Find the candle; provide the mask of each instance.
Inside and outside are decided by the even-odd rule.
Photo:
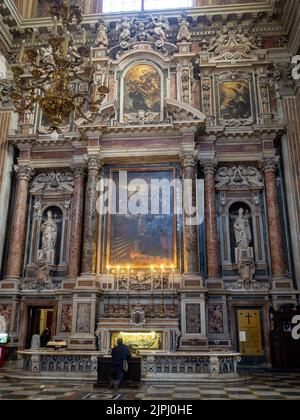
[[[165,266],[161,265],[161,291],[163,291],[163,286],[164,288],[163,281],[163,277],[164,267]]]
[[[56,15],[53,19],[53,34],[56,35],[57,35],[58,19]]]
[[[128,265],[127,268],[127,291],[131,290],[130,289],[130,265]]]
[[[37,54],[36,61],[36,65],[39,66],[40,62],[40,52],[38,49]]]
[[[32,46],[35,46],[36,42],[37,34],[37,30],[35,27],[32,34]]]
[[[107,268],[107,273],[110,274],[110,265],[108,265]]]
[[[175,269],[174,268],[174,264],[172,264],[172,289],[174,292],[174,275]]]
[[[68,52],[69,47],[70,35],[69,37],[70,33],[68,31],[65,36],[65,39],[63,45],[63,51],[62,53],[64,57],[66,57]]]
[[[86,32],[85,28],[82,28],[82,41],[85,46],[86,43]]]
[[[23,59],[24,55],[25,45],[25,40],[23,40],[21,46],[19,53],[18,60],[18,64],[22,64]]]
[[[93,53],[93,47],[91,47],[90,52],[90,62],[92,65]]]
[[[117,291],[119,291],[119,280],[120,270],[120,266],[117,266]]]
[[[153,272],[154,268],[155,267],[151,266],[151,288],[153,292],[154,288],[154,283]]]

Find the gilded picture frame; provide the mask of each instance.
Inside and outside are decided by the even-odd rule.
[[[125,270],[128,265],[133,269],[148,269],[152,266],[156,269],[160,269],[161,264],[170,269],[173,265],[174,269],[178,268],[177,247],[178,233],[177,235],[176,193],[173,191],[170,196],[170,207],[174,213],[167,215],[144,215],[140,216],[132,215],[114,215],[109,211],[107,217],[106,245],[105,249],[106,259],[106,267],[116,268],[118,265]],[[118,181],[118,174],[121,172],[127,172],[129,182],[134,177],[140,179],[149,180],[150,176],[160,180],[159,175],[169,174],[167,179],[173,182],[176,178],[176,167],[162,167],[148,168],[119,168],[110,170],[110,181]],[[122,252],[122,257],[116,257],[116,243],[128,244],[122,249],[119,247]],[[109,202],[111,202],[111,191],[109,191]],[[115,235],[122,235],[122,240]],[[163,257],[159,258],[162,253]]]
[[[235,127],[252,125],[255,120],[255,107],[253,89],[253,77],[252,73],[247,73],[236,71],[232,72],[228,72],[220,74],[216,76],[217,109],[218,122],[222,125]]]

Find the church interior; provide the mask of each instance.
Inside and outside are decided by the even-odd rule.
[[[283,396],[275,389],[275,396],[290,399],[300,399],[300,96],[300,4],[298,0],[83,0],[0,0],[0,379],[7,382],[14,397],[13,381],[83,381],[100,386],[109,382],[112,349],[122,340],[131,352],[127,382],[147,385],[191,383],[203,397],[212,383],[240,383],[243,369],[273,386],[275,381],[290,381]],[[253,399],[267,398],[269,394],[250,389]],[[33,396],[25,385],[20,397]],[[283,370],[287,376],[275,376]]]

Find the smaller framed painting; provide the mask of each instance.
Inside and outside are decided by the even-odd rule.
[[[218,113],[219,122],[223,125],[228,126],[243,126],[251,125],[254,121],[254,111],[251,79],[253,75],[239,72],[235,72],[233,73],[226,73],[217,76]]]

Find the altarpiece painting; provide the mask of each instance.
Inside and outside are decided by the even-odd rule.
[[[171,184],[174,180],[175,170],[170,169],[166,170],[155,170],[131,171],[127,172],[128,187],[138,180],[143,187],[146,196],[145,200],[148,205],[147,214],[132,214],[130,211],[130,200],[135,199],[133,195],[140,194],[138,185],[134,191],[130,188],[127,195],[128,199],[128,214],[113,214],[109,215],[108,229],[108,239],[107,262],[112,268],[120,265],[124,267],[129,265],[133,268],[150,268],[150,266],[159,267],[163,265],[167,267],[176,266],[176,217],[174,213],[174,192],[172,187],[170,193],[167,199],[164,203],[170,209],[169,213],[163,211],[163,201],[167,198],[160,193],[157,205],[159,209],[159,214],[152,214],[151,209],[151,183],[154,182],[166,181]],[[117,187],[117,203],[119,203],[119,171],[112,171],[111,177]]]

